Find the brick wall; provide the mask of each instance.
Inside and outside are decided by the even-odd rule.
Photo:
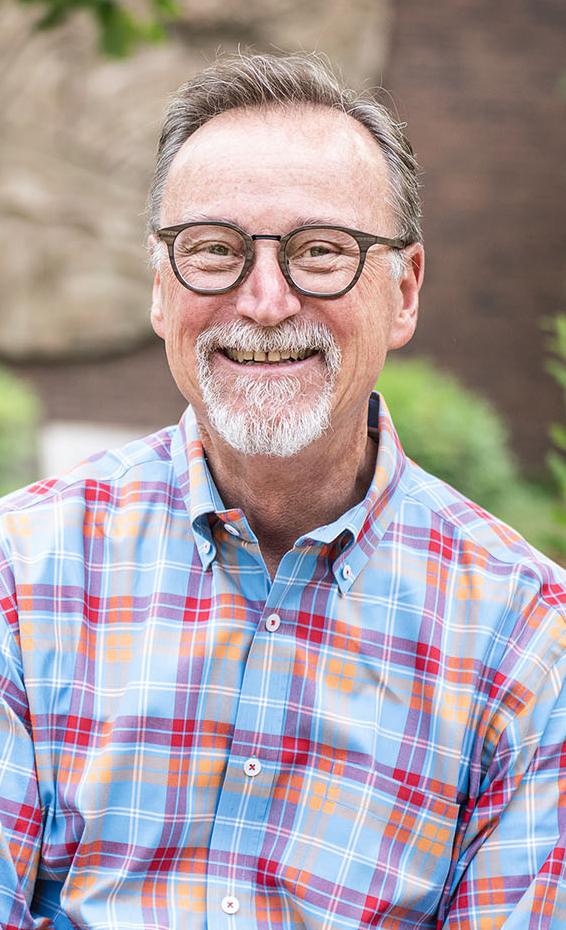
[[[566,310],[566,2],[560,0],[437,0],[433,3],[406,0],[398,5],[385,81],[396,99],[401,117],[408,121],[410,138],[424,167],[425,232],[428,262],[420,328],[409,352],[426,353],[492,399],[511,425],[513,444],[530,471],[540,469],[546,452],[548,423],[563,416],[559,389],[544,372],[544,335],[541,330],[542,318]]]

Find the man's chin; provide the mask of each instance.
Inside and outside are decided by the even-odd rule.
[[[290,418],[297,420],[304,416],[308,418],[319,403],[321,396],[325,391],[325,383],[323,379],[318,379],[316,384],[293,375],[267,374],[258,377],[256,373],[239,373],[235,376],[219,376],[217,371],[211,371],[209,376],[201,385],[204,401],[209,411],[218,411],[216,418],[226,419],[232,417],[251,423],[258,421],[268,428],[269,424],[282,419]]]
[[[329,426],[334,387],[325,365],[318,360],[316,365],[304,366],[302,374],[284,374],[280,371],[271,375],[268,364],[259,366],[264,370],[260,377],[256,372],[237,371],[238,366],[232,362],[227,365],[206,364],[201,367],[199,381],[210,424],[219,436],[233,448],[243,454],[288,457],[296,454],[320,438]]]
[[[264,430],[286,421],[299,423],[304,419],[309,419],[316,414],[319,399],[306,396],[301,392],[293,397],[288,397],[285,393],[276,396],[272,391],[262,404],[251,403],[248,395],[244,392],[235,389],[221,397],[218,402],[210,406],[222,410],[222,418],[234,418],[241,422],[259,423]]]
[[[216,404],[207,409],[210,424],[217,434],[234,449],[242,454],[281,457],[285,458],[298,454],[322,436],[329,426],[329,404],[319,402],[314,407],[303,402],[287,404],[286,408],[278,410],[262,410],[246,407],[243,400],[241,406],[233,397],[231,403],[226,405]]]

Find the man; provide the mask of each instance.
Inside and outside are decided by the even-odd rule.
[[[565,822],[563,797],[565,590],[563,573],[508,528],[404,457],[383,399],[371,392],[389,350],[403,346],[414,333],[423,268],[416,162],[401,129],[380,105],[348,93],[313,57],[242,56],[219,61],[180,89],[165,120],[150,199],[150,246],[155,272],[151,317],[188,408],[180,424],[5,500],[1,513],[0,572],[2,691],[0,921],[5,928],[247,928],[409,928],[558,930],[566,925],[563,877]]]

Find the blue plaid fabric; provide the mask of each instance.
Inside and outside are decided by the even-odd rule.
[[[564,573],[504,525],[405,458],[384,403],[374,394],[369,406],[369,429],[380,444],[375,475],[365,499],[335,522],[298,538],[271,581],[244,513],[225,509],[208,470],[191,409],[178,425],[4,499],[0,507],[0,921],[3,930],[292,930],[381,927],[385,930],[565,930],[565,702],[564,695],[566,590]]]

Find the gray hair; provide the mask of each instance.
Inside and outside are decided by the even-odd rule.
[[[298,54],[278,56],[271,54],[240,54],[229,57],[221,57],[179,88],[173,96],[166,114],[158,146],[156,163],[148,198],[148,232],[155,232],[160,226],[161,202],[168,172],[175,155],[190,136],[213,117],[232,109],[269,108],[296,106],[324,106],[347,114],[366,127],[381,149],[388,167],[391,187],[389,202],[399,225],[395,235],[410,243],[422,240],[418,166],[412,148],[404,133],[404,124],[396,122],[386,107],[371,94],[359,94],[344,86],[326,63],[316,54]]]

